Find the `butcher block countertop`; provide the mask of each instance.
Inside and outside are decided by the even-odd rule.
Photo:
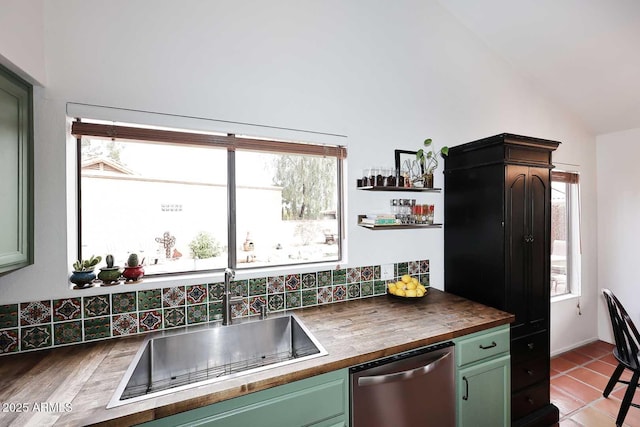
[[[299,309],[294,312],[327,350],[328,355],[181,391],[109,409],[105,407],[145,338],[145,334],[28,353],[0,357],[0,425],[32,426],[131,425],[193,409],[231,398],[347,367],[397,353],[509,323],[515,319],[513,315],[431,288],[424,298],[407,302],[383,296]]]

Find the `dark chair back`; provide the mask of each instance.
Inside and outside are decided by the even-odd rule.
[[[623,306],[614,294],[609,289],[602,289],[607,303],[615,340],[615,349],[614,354],[618,360],[628,368],[637,371],[639,368],[638,355],[638,346],[640,342],[640,335],[633,322],[626,311]]]

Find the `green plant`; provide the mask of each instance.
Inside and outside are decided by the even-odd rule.
[[[131,253],[128,257],[127,262],[127,266],[130,267],[136,267],[140,264],[138,255],[135,253]]]
[[[92,256],[88,259],[84,260],[78,260],[73,263],[73,267],[74,271],[93,271],[98,263],[102,260],[102,256]]]
[[[189,248],[193,259],[202,259],[209,258],[220,255],[221,249],[219,242],[208,232],[200,232],[189,244]]]
[[[424,140],[424,146],[427,148],[418,150],[416,154],[416,159],[421,166],[423,174],[432,174],[434,170],[438,167],[438,156],[443,157],[448,155],[449,149],[447,146],[443,146],[437,153],[432,144],[432,139],[429,138]]]

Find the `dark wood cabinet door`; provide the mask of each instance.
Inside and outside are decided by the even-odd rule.
[[[550,259],[549,255],[550,239],[550,170],[546,168],[533,168],[529,169],[529,230],[530,241],[528,244],[530,264],[528,273],[529,281],[529,288],[527,293],[528,307],[527,320],[530,332],[548,328],[549,306],[549,280],[550,274],[549,267]]]
[[[523,328],[527,321],[527,314],[529,301],[527,297],[528,286],[526,273],[529,265],[528,252],[525,243],[529,231],[527,221],[528,191],[528,167],[508,165],[506,169],[505,204],[506,211],[505,216],[505,243],[507,247],[505,266],[508,286],[505,288],[508,293],[507,303],[504,309],[515,314],[516,319],[512,326],[512,336],[520,336]]]

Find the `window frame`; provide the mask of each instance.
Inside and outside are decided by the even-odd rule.
[[[116,123],[77,117],[71,124],[71,134],[76,140],[76,162],[77,208],[76,229],[77,235],[76,250],[77,258],[82,260],[82,218],[82,172],[81,168],[82,158],[81,142],[83,137],[141,142],[147,141],[153,143],[225,148],[227,152],[227,224],[228,266],[234,269],[238,268],[237,251],[237,243],[236,216],[236,162],[235,157],[236,149],[283,154],[310,155],[336,158],[337,162],[336,179],[337,203],[338,253],[336,259],[319,260],[297,263],[272,264],[249,267],[243,266],[240,270],[246,272],[277,268],[303,268],[311,265],[344,263],[346,234],[344,224],[344,208],[345,204],[344,175],[347,150],[345,145],[295,141],[288,139],[279,139],[227,133],[194,131],[156,126],[146,127],[140,124]],[[183,276],[195,274],[220,273],[223,268],[150,274],[149,277],[158,278],[173,276]]]
[[[581,228],[580,199],[580,173],[577,171],[553,170],[551,173],[551,186],[555,182],[561,182],[566,184],[565,199],[565,224],[567,236],[566,241],[566,291],[560,294],[554,294],[550,296],[553,301],[575,296],[580,296],[581,292],[581,276],[580,272],[581,264],[581,242],[580,238]],[[552,282],[550,277],[549,285],[551,286]],[[551,245],[553,245],[553,240],[550,241]],[[553,215],[551,219],[553,225]]]

